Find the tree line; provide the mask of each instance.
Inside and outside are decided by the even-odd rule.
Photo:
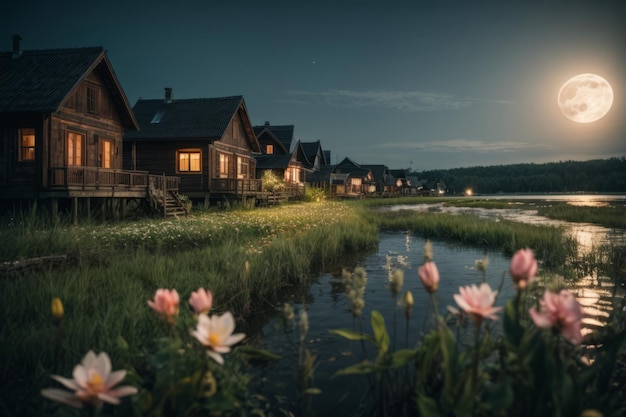
[[[416,174],[421,178],[435,178],[444,183],[449,194],[462,194],[467,188],[472,189],[474,193],[488,194],[501,193],[548,193],[591,192],[626,192],[626,157],[601,160],[577,161],[563,161],[539,164],[531,163],[507,165],[481,166],[443,170],[436,170],[424,171]]]

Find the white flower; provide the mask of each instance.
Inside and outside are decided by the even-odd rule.
[[[229,311],[224,314],[211,316],[203,315],[198,316],[198,321],[196,330],[191,333],[203,346],[207,347],[207,354],[213,359],[221,365],[224,361],[221,355],[223,353],[229,353],[231,350],[230,346],[234,345],[245,338],[245,334],[241,333],[233,334],[235,327],[235,322],[233,316]]]

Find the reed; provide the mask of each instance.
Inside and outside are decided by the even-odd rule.
[[[594,207],[582,206],[576,206],[565,204],[556,204],[558,205],[543,206],[537,207],[538,214],[544,216],[555,219],[573,222],[592,223],[611,228],[617,228],[626,229],[626,206],[622,205]]]
[[[409,230],[428,238],[448,239],[462,242],[468,245],[501,249],[505,254],[510,255],[520,248],[531,247],[546,268],[562,268],[568,259],[575,256],[577,244],[573,238],[565,235],[562,229],[525,224],[506,220],[495,221],[470,215],[453,215],[429,212],[423,213],[417,213],[410,211],[403,211],[386,213],[371,211],[365,214],[382,229],[397,230]]]

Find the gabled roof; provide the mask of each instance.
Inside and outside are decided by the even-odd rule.
[[[255,135],[260,144],[265,144],[265,145],[269,144],[276,145],[277,149],[274,149],[273,153],[280,154],[289,154],[289,149],[285,147],[285,144],[278,139],[270,130],[266,129],[261,129],[257,134],[257,128],[259,127],[254,127]],[[262,151],[266,151],[263,148]]]
[[[257,138],[266,130],[269,132],[280,141],[288,152],[290,152],[292,142],[294,138],[294,125],[272,125],[271,126],[269,122],[265,122],[265,124],[261,126],[254,126],[254,132]]]
[[[160,99],[138,100],[133,108],[141,129],[137,132],[127,132],[124,139],[143,140],[209,139],[218,141],[224,134],[232,119],[238,112],[241,116],[249,142],[253,151],[259,152],[260,148],[250,123],[243,96],[208,98],[182,99],[167,101]],[[157,114],[161,114],[158,123],[151,123]]]
[[[96,72],[102,79],[115,104],[122,122],[126,128],[137,129],[137,124],[129,104],[109,61],[105,51],[102,47],[59,49],[21,51],[17,54],[10,52],[0,52],[0,113],[50,113],[60,110],[64,102],[79,84],[92,72]]]
[[[257,162],[256,167],[258,169],[286,169],[293,163],[292,155],[278,154],[257,154],[253,155]]]
[[[387,176],[392,177],[386,165],[361,165],[361,167],[368,169],[372,172],[372,175],[375,181],[378,181],[383,182],[387,179],[385,174],[387,174]]]
[[[355,162],[350,159],[346,157],[340,163],[336,165],[334,170],[332,172],[336,174],[345,173],[349,174],[353,177],[367,177],[368,174],[371,173],[370,169],[364,168]]]
[[[329,163],[326,160],[326,153],[322,150],[320,141],[318,140],[314,142],[301,142],[302,149],[310,165],[314,164],[315,158],[319,153],[321,158],[319,162],[320,165],[325,165]]]

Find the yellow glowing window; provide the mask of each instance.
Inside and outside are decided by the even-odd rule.
[[[178,151],[178,172],[201,172],[201,151]]]
[[[269,144],[267,145],[266,146],[266,154],[273,154],[274,149],[273,145]]]
[[[238,156],[237,159],[237,178],[242,179],[247,179],[249,176],[249,163],[248,159]]]
[[[220,153],[219,156],[219,177],[222,178],[228,178],[229,176],[230,160],[230,156],[229,155]]]
[[[68,132],[67,141],[67,154],[68,166],[83,166],[83,151],[84,135],[72,132]]]
[[[24,128],[19,130],[19,161],[33,161],[35,158],[35,128]]]
[[[112,168],[113,154],[113,142],[110,140],[102,140],[101,138],[100,143],[101,150],[100,148],[101,168]]]

